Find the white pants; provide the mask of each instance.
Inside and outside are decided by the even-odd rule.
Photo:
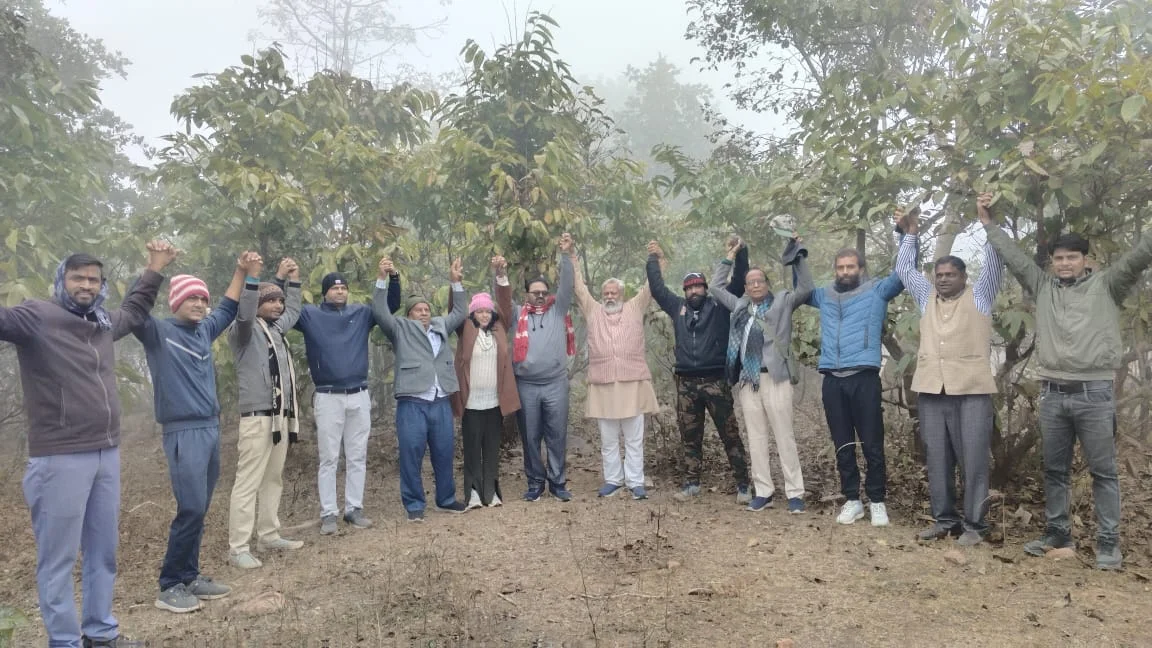
[[[766,374],[761,374],[760,391],[754,391],[750,385],[742,385],[738,393],[740,406],[744,415],[751,466],[751,477],[757,497],[771,497],[774,492],[769,462],[769,427],[774,434],[785,485],[785,493],[788,498],[802,497],[804,493],[803,477],[793,430],[793,386],[789,381],[775,382]]]
[[[260,541],[270,542],[279,538],[280,523],[278,517],[278,509],[282,493],[282,473],[289,444],[287,431],[283,431],[279,444],[273,444],[272,430],[273,417],[266,416],[240,418],[239,428],[237,472],[231,494],[229,520],[229,542],[232,555],[250,551],[249,543],[254,527]]]
[[[644,414],[624,419],[597,419],[600,431],[603,469],[605,482],[617,485],[623,484],[630,489],[644,485]],[[624,440],[624,457],[622,463],[620,443],[621,434]]]
[[[367,444],[371,429],[371,402],[369,392],[364,390],[354,394],[330,394],[317,392],[314,397],[314,409],[317,428],[317,442],[319,458],[318,487],[322,516],[338,514],[336,476],[342,443],[345,456],[345,512],[362,507],[366,470]]]

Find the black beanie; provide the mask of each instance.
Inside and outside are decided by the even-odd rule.
[[[341,273],[337,272],[331,272],[322,278],[322,297],[326,295],[331,288],[336,285],[342,285],[347,286],[347,281]]]

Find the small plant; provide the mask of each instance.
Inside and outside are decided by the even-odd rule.
[[[16,629],[27,624],[27,619],[18,609],[7,607],[0,607],[0,648],[10,648],[15,645],[13,642],[13,635]]]

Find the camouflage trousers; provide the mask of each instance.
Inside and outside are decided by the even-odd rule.
[[[737,484],[746,484],[749,479],[748,457],[740,436],[738,423],[735,415],[733,396],[729,385],[723,377],[687,377],[677,375],[677,419],[684,447],[687,477],[689,481],[699,482],[703,463],[703,441],[705,426],[705,413],[709,413],[716,427]]]

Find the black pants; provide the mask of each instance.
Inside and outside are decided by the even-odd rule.
[[[479,494],[485,507],[490,504],[494,496],[501,496],[498,482],[499,456],[503,423],[503,418],[499,407],[486,410],[465,409],[462,419],[461,429],[463,446],[463,501],[467,502],[473,489]]]
[[[841,493],[849,500],[860,500],[860,475],[857,463],[856,441],[860,445],[867,467],[865,490],[871,503],[885,502],[886,488],[886,471],[884,449],[884,429],[881,400],[881,383],[878,371],[866,370],[841,378],[825,373],[822,388],[822,398],[827,421],[836,450],[837,466],[841,483]]]

